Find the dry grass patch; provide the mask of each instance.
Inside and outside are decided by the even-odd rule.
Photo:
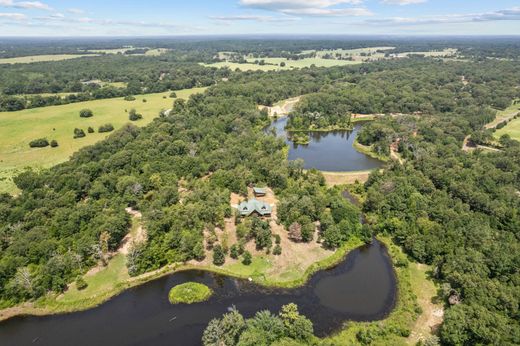
[[[321,171],[325,179],[327,186],[348,185],[353,184],[357,182],[364,183],[368,180],[371,171],[364,171],[342,172],[327,172]]]
[[[417,297],[418,303],[422,310],[422,312],[412,328],[412,332],[410,336],[407,340],[409,344],[415,344],[420,340],[425,340],[432,335],[437,333],[438,329],[442,323],[444,314],[444,308],[441,302],[437,301],[437,287],[434,282],[430,279],[428,274],[431,270],[431,267],[426,265],[414,262],[410,262],[411,282],[413,291]]]

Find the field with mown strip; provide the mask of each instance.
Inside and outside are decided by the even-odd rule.
[[[520,118],[515,118],[517,119],[512,120],[503,128],[496,131],[494,135],[497,140],[501,136],[505,134],[509,134],[511,138],[520,141]]]
[[[109,122],[117,129],[130,122],[127,111],[133,108],[143,115],[143,119],[133,123],[138,126],[144,126],[157,116],[161,110],[171,108],[174,99],[168,97],[170,92],[136,96],[136,101],[126,101],[122,98],[96,100],[71,104],[30,109],[14,112],[0,112],[0,192],[15,192],[16,190],[10,178],[25,167],[39,168],[48,167],[65,161],[75,152],[85,146],[93,144],[107,137],[110,133],[97,133],[98,127]],[[44,137],[50,140],[57,140],[59,145],[57,148],[29,148],[29,141]],[[206,88],[195,88],[176,91],[177,97],[186,99],[194,93],[203,92]],[[79,111],[86,108],[91,109],[95,115],[90,118],[79,118]],[[80,128],[85,131],[86,137],[73,140],[73,128]],[[89,126],[94,128],[96,132],[91,134],[86,133]],[[144,98],[148,102],[143,102]]]
[[[42,55],[28,56],[12,58],[6,58],[0,59],[0,64],[6,64],[27,63],[41,62],[58,61],[72,59],[84,57],[89,57],[98,56],[95,54],[59,54],[55,55]]]
[[[238,69],[242,71],[261,70],[261,71],[284,70],[309,67],[312,65],[319,67],[327,67],[349,65],[362,63],[359,61],[335,60],[331,59],[313,58],[308,58],[295,61],[293,60],[288,60],[284,58],[264,58],[260,59],[247,59],[248,63],[243,64],[230,62],[220,62],[209,64],[202,64],[203,66],[220,68],[227,67],[233,70]],[[266,64],[264,65],[255,64],[254,60],[264,60]],[[283,61],[287,66],[281,67],[280,65]]]

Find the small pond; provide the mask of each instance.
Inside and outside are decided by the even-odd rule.
[[[378,168],[382,166],[382,162],[357,151],[353,146],[354,140],[358,132],[363,125],[360,123],[355,124],[352,131],[311,132],[310,133],[310,143],[307,145],[298,145],[288,140],[285,128],[288,118],[283,116],[274,121],[266,130],[269,131],[274,128],[278,136],[283,136],[290,147],[289,154],[289,160],[304,159],[304,169],[316,168],[317,170],[337,172],[370,170]]]
[[[346,320],[364,321],[382,319],[394,308],[396,296],[396,279],[385,247],[375,239],[372,244],[354,250],[336,267],[316,273],[305,286],[294,289],[267,289],[246,280],[241,280],[207,272],[194,270],[175,273],[130,289],[100,306],[86,311],[60,315],[37,317],[33,316],[15,317],[0,324],[0,342],[1,346],[44,345],[60,346],[101,345],[199,345],[203,331],[210,320],[221,315],[234,305],[248,318],[259,310],[268,309],[276,313],[283,304],[294,302],[300,307],[300,311],[313,321],[316,334],[322,336],[339,329]],[[190,305],[171,305],[168,300],[168,293],[172,286],[189,281],[201,282],[211,287],[216,292],[208,301]]]

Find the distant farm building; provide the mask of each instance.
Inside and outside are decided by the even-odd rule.
[[[238,210],[241,216],[257,215],[262,217],[266,217],[271,215],[272,209],[270,205],[264,202],[260,201],[256,199],[252,199],[250,200],[241,202],[238,207]]]

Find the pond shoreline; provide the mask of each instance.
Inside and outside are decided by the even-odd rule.
[[[381,168],[385,162],[379,157],[374,157],[374,154],[366,151],[356,145],[357,141],[357,134],[365,122],[370,120],[363,119],[353,122],[351,130],[325,130],[299,131],[293,132],[285,129],[289,117],[285,116],[273,120],[264,130],[265,133],[273,133],[278,137],[284,139],[288,148],[288,152],[287,159],[290,161],[298,159],[303,159],[304,163],[304,169],[309,169],[314,168],[323,172],[350,173],[348,172],[370,171]]]
[[[207,266],[185,263],[181,264],[175,263],[161,268],[155,271],[149,272],[130,279],[117,285],[114,289],[96,297],[89,297],[84,304],[77,305],[60,303],[53,297],[46,297],[39,301],[27,303],[7,308],[0,310],[0,329],[2,322],[20,316],[45,316],[67,314],[84,311],[95,308],[107,302],[130,289],[164,277],[170,275],[187,271],[198,270],[226,276],[232,278],[247,280],[249,276],[239,274],[225,268],[218,267],[213,265]],[[357,239],[353,242],[349,242],[340,247],[330,256],[309,266],[302,274],[300,278],[291,281],[263,280],[256,280],[255,283],[266,288],[273,288],[288,289],[300,287],[306,284],[314,274],[319,271],[331,268],[339,264],[348,256],[350,252],[359,248],[366,244]],[[39,306],[40,304],[45,305],[48,300],[50,301],[48,306]]]
[[[199,345],[202,332],[209,320],[222,314],[226,308],[235,305],[247,318],[260,309],[266,308],[274,311],[284,304],[295,302],[301,307],[301,311],[313,320],[317,337],[330,337],[343,330],[344,321],[381,321],[392,313],[398,298],[398,283],[388,250],[384,243],[374,239],[372,244],[358,247],[348,253],[337,251],[336,261],[326,263],[333,266],[312,275],[307,269],[308,278],[304,285],[291,289],[269,287],[257,282],[225,276],[200,269],[179,268],[179,272],[129,290],[97,308],[77,313],[42,317],[22,316],[6,321],[0,328],[0,338],[17,345],[28,344],[36,337],[45,344],[68,345],[71,339],[78,340],[78,345],[89,345],[102,339],[109,343],[124,344],[153,342],[158,345],[167,344],[173,340],[182,340],[183,345]],[[171,305],[166,295],[171,287],[187,281],[202,282],[215,290],[215,296],[205,303]],[[374,275],[366,276],[367,269]],[[130,333],[117,333],[124,329]]]

